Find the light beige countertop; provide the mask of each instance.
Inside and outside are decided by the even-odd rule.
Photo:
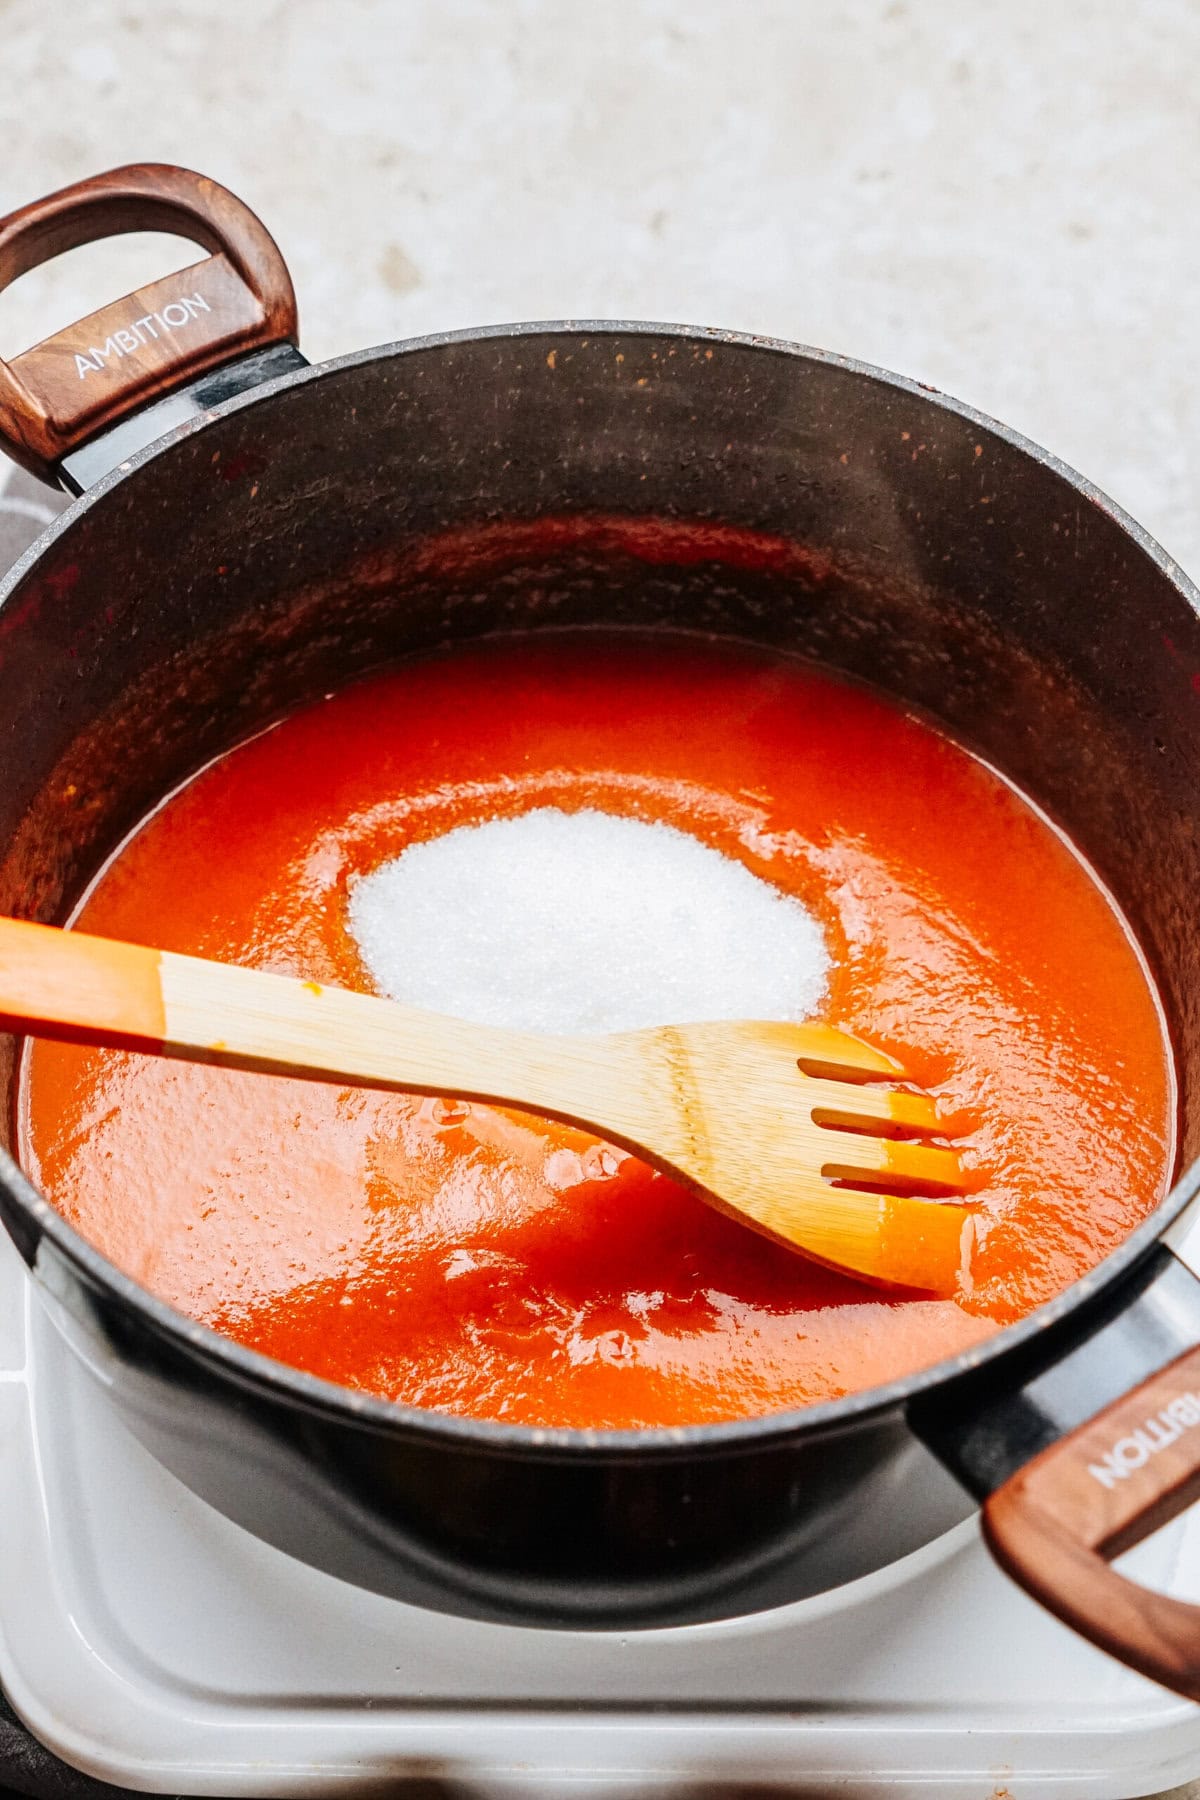
[[[613,0],[599,8],[564,0],[157,0],[0,0],[0,211],[123,160],[180,160],[223,180],[259,210],[289,258],[301,301],[304,348],[314,358],[429,330],[520,318],[623,316],[716,324],[806,341],[880,362],[960,395],[1045,443],[1128,505],[1185,565],[1200,571],[1200,237],[1194,218],[1200,171],[1200,9],[1190,0],[1012,0],[997,8],[963,0]],[[77,254],[77,264],[28,277],[0,301],[0,353],[14,351],[163,262],[128,242]]]

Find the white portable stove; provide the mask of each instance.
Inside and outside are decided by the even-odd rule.
[[[152,1460],[128,1434],[67,1353],[6,1237],[0,1241],[0,1678],[21,1718],[59,1757],[111,1783],[179,1795],[286,1796],[362,1791],[467,1797],[590,1795],[594,1800],[775,1794],[967,1800],[1133,1800],[1200,1775],[1200,1710],[1135,1677],[1066,1632],[991,1566],[973,1521],[875,1576],[771,1613],[702,1626],[624,1634],[523,1630],[444,1617],[359,1591],[265,1546],[206,1506]],[[1200,1512],[1177,1521],[1125,1560],[1141,1581],[1200,1599]]]

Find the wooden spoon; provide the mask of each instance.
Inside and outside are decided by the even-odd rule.
[[[662,1027],[606,1036],[558,1037],[496,1029],[409,1008],[356,992],[0,917],[0,1022],[41,1035],[110,1045],[237,1068],[505,1104],[584,1126],[697,1189],[713,1206],[792,1249],[879,1283],[952,1293],[962,1266],[970,1209],[913,1196],[964,1191],[967,1183],[954,1150],[904,1138],[937,1135],[940,1124],[931,1098],[879,1084],[880,1078],[903,1079],[903,1069],[886,1055],[828,1026],[745,1021]]]

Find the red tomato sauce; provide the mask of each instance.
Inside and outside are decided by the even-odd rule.
[[[896,1053],[965,1134],[965,1158],[981,1180],[979,1242],[962,1292],[950,1301],[881,1292],[811,1264],[730,1221],[663,1176],[581,1132],[502,1109],[361,1091],[48,1043],[32,1045],[23,1071],[22,1130],[26,1167],[79,1232],[156,1295],[257,1351],[334,1381],[418,1406],[524,1424],[627,1428],[752,1416],[842,1395],[915,1370],[966,1347],[1058,1292],[1115,1247],[1162,1196],[1172,1153],[1172,1078],[1159,1009],[1142,962],[1108,896],[1062,837],[991,769],[887,700],[789,659],[696,638],[560,634],[457,650],[363,682],[297,714],[209,767],[146,821],[104,872],[76,921],[90,931],[344,985],[369,986],[346,927],[347,883],[422,838],[535,807],[590,808],[677,825],[802,901],[822,921],[835,964],[821,1017]]]

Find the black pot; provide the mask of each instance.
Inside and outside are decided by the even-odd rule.
[[[804,653],[932,713],[1042,803],[1098,868],[1134,926],[1160,984],[1178,1057],[1182,1163],[1200,1142],[1200,883],[1194,796],[1200,791],[1200,630],[1196,591],[1145,534],[1078,476],[1012,433],[928,389],[841,358],[726,333],[629,324],[516,326],[390,345],[310,370],[295,349],[290,287],[269,237],[227,194],[178,171],[137,169],[82,186],[0,224],[0,285],[56,249],[105,232],[169,224],[219,252],[0,369],[0,432],[27,465],[81,494],[0,587],[0,909],[62,920],[102,860],[163,793],[249,732],[353,674],[458,637],[571,624],[688,626]],[[1070,1291],[967,1354],[883,1388],[765,1419],[683,1429],[591,1433],[509,1427],[406,1409],[310,1378],[239,1347],[161,1304],[88,1247],[0,1154],[0,1210],[56,1323],[136,1436],[199,1494],[268,1541],[352,1581],[425,1606],[506,1622],[604,1628],[677,1624],[774,1606],[861,1575],[927,1542],[986,1498],[985,1525],[1002,1562],[1086,1634],[1160,1680],[1200,1697],[1200,1614],[1130,1587],[1104,1561],[1185,1504],[1200,1480],[1200,1285],[1169,1248],[1197,1180],[1186,1174],[1152,1219]],[[15,1044],[4,1041],[0,1062],[11,1121]],[[644,519],[670,522],[669,534],[629,529]]]

